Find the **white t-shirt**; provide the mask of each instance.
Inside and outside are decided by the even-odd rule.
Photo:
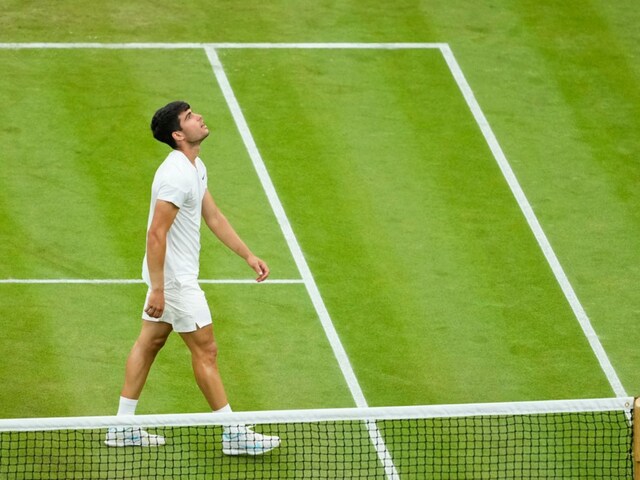
[[[195,162],[195,167],[183,153],[174,149],[167,157],[157,170],[153,180],[151,200],[147,231],[151,224],[157,200],[169,201],[180,209],[168,233],[166,249],[164,272],[165,285],[175,279],[197,279],[199,271],[200,231],[202,212],[202,200],[207,187],[207,174],[205,166],[198,156]],[[142,271],[142,275],[145,282],[150,286],[150,280],[147,262],[147,257],[145,252]]]

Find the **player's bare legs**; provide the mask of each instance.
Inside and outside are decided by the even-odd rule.
[[[228,405],[228,401],[220,374],[218,369],[217,358],[218,349],[214,337],[212,325],[208,325],[193,332],[185,333],[180,333],[183,340],[191,352],[193,369],[197,384],[204,395],[212,410],[216,411]]]
[[[120,396],[130,399],[137,399],[139,398],[151,367],[158,353],[164,345],[172,329],[171,325],[163,322],[143,321],[141,331],[138,338],[133,346],[126,363],[125,378],[125,382]]]

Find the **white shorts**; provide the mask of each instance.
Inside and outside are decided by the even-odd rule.
[[[160,318],[155,318],[148,315],[144,310],[146,308],[150,292],[147,293],[142,315],[142,319],[147,321],[164,322],[172,325],[174,332],[185,333],[192,332],[196,330],[212,323],[211,313],[204,294],[196,279],[191,280],[174,280],[165,285],[165,308],[163,314]]]

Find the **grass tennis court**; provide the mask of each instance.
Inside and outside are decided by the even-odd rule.
[[[439,49],[218,49],[217,53],[366,400],[370,406],[608,397],[613,392]],[[310,6],[232,4],[208,9],[193,0],[177,15],[168,4],[139,2],[109,13],[68,2],[54,11],[10,1],[0,29],[0,42],[440,42],[449,44],[627,393],[640,392],[637,318],[640,243],[638,208],[640,105],[636,11],[629,2],[549,5],[506,3],[472,6],[462,2],[400,3],[393,10],[376,3],[342,2]],[[209,171],[209,190],[246,242],[271,265],[273,279],[294,283],[205,285],[221,350],[221,366],[231,402],[237,410],[351,407],[355,404],[204,49],[4,49],[0,49],[0,159],[0,279],[138,279],[140,272],[151,177],[167,150],[151,138],[147,124],[156,107],[182,97],[204,116],[213,133],[200,154]],[[115,412],[126,355],[137,333],[145,287],[139,284],[1,284],[0,291],[1,338],[0,405],[3,417],[107,415]],[[156,362],[140,402],[140,413],[203,412],[207,407],[192,378],[187,349],[174,337]],[[235,280],[252,278],[244,264],[205,234],[201,260],[201,279]]]

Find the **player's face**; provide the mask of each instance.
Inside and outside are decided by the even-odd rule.
[[[180,114],[179,117],[181,128],[181,132],[184,136],[184,140],[188,143],[198,143],[205,139],[209,135],[209,131],[205,123],[204,123],[202,115],[196,113],[189,109]]]

